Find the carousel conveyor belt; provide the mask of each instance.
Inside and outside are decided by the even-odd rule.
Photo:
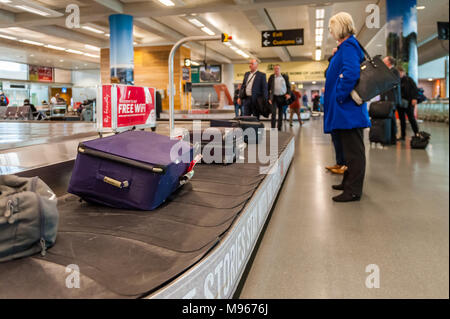
[[[207,258],[207,254],[220,243],[222,238],[233,226],[261,183],[268,175],[260,173],[260,163],[236,163],[228,165],[197,165],[193,179],[169,197],[165,203],[154,211],[136,211],[110,208],[80,201],[78,197],[66,193],[74,161],[70,161],[20,173],[19,176],[39,176],[58,194],[58,206],[60,218],[56,244],[48,250],[46,256],[37,255],[0,264],[0,298],[140,298],[145,297],[166,286],[201,260]],[[80,288],[68,290],[66,269],[70,264],[79,267]],[[292,134],[278,133],[278,157],[293,139]]]

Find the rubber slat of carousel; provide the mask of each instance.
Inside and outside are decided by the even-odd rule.
[[[69,194],[59,197],[60,222],[56,244],[48,250],[45,258],[39,255],[0,264],[0,298],[139,298],[159,289],[184,272],[205,256],[215,245],[220,244],[220,237],[228,231],[265,176],[260,174],[257,163],[236,163],[228,165],[199,165],[191,182],[180,189],[169,198],[167,202],[154,211],[131,211],[106,207],[79,201],[77,197]],[[79,289],[67,289],[66,284],[66,266],[76,264],[80,269],[81,284]],[[289,133],[279,133],[279,154],[285,149],[292,137]]]

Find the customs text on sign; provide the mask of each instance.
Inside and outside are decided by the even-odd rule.
[[[278,30],[262,31],[261,34],[262,47],[273,47],[290,46],[303,45],[304,43],[303,29],[290,29],[286,30]]]

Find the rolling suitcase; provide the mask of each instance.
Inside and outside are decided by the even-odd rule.
[[[245,147],[245,145],[242,134],[237,133],[234,128],[213,127],[200,131],[189,131],[190,141],[196,147],[196,143],[200,143],[200,149],[202,156],[201,163],[210,164],[214,163],[217,164],[229,164],[234,162],[242,153]]]
[[[369,133],[369,138],[370,142],[380,143],[384,145],[391,144],[391,126],[392,120],[391,118],[381,119],[372,118],[371,121],[372,124]]]
[[[192,166],[193,148],[189,143],[178,140],[171,140],[169,137],[150,132],[140,131],[129,131],[115,135],[79,143],[78,152],[69,186],[68,192],[79,196],[84,200],[118,208],[130,209],[153,210],[165,201],[168,196],[193,175]]]
[[[371,103],[369,109],[369,116],[372,118],[383,119],[392,117],[393,107],[392,102],[388,101],[377,101]]]
[[[244,132],[244,142],[252,144],[256,143],[256,144],[260,142],[262,137],[264,133],[264,124],[259,121],[250,121],[236,120],[210,120],[210,127],[237,127],[241,128]]]
[[[251,122],[259,122],[258,118],[254,116],[238,116],[233,119],[236,120]]]

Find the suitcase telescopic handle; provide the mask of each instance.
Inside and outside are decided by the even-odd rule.
[[[105,176],[104,176],[103,180],[104,182],[109,184],[118,188],[126,188],[129,186],[129,182],[127,181],[126,180],[121,182],[121,181]]]

